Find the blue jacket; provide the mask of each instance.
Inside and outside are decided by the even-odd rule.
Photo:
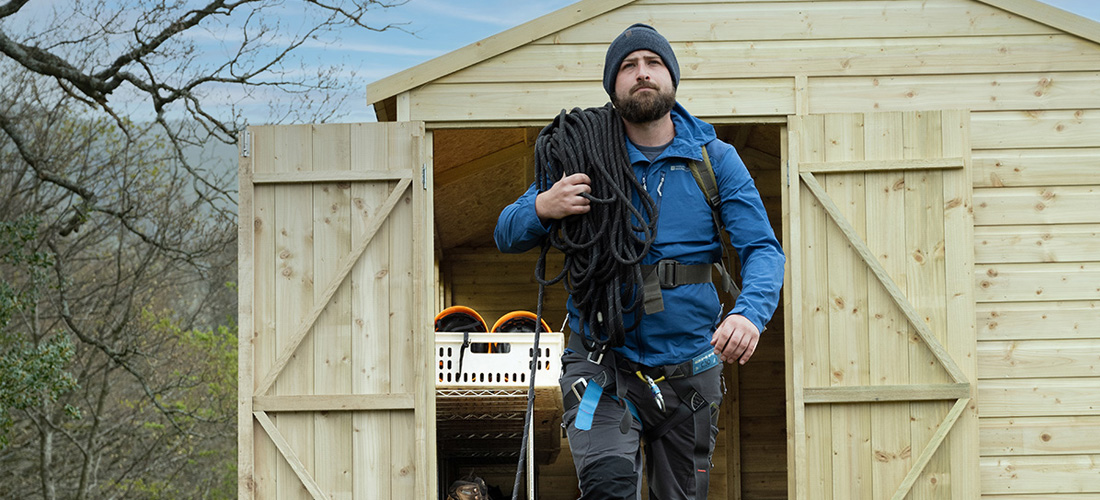
[[[691,115],[677,103],[671,114],[675,129],[674,140],[652,163],[627,139],[627,149],[635,173],[660,208],[655,240],[642,264],[653,264],[666,258],[688,264],[711,263],[720,261],[722,250],[709,205],[686,163],[692,159],[702,165],[702,147],[706,145],[719,188],[722,220],[742,263],[742,292],[729,314],[742,314],[763,332],[777,305],[782,284],[785,257],[769,223],[761,198],[744,164],[732,146],[716,139],[714,128]],[[683,362],[712,349],[710,338],[723,316],[714,283],[683,285],[662,291],[664,311],[651,315],[640,314],[640,325],[626,335],[625,345],[614,350],[632,361],[650,366],[659,366]],[[535,211],[536,188],[533,184],[519,199],[502,211],[493,235],[501,252],[519,253],[538,246],[549,230],[538,218]],[[571,331],[583,333],[585,329],[570,298],[568,305]],[[627,315],[628,326],[639,320]]]

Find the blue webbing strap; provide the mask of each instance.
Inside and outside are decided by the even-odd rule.
[[[574,424],[577,429],[586,431],[591,429],[594,413],[603,390],[602,386],[593,379],[585,388],[584,394],[579,404],[578,411]]]

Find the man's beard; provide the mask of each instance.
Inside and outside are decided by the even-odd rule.
[[[616,95],[612,97],[613,104],[625,121],[633,123],[645,123],[654,121],[669,113],[674,106],[676,101],[675,90],[667,92],[650,83],[640,83],[634,86],[625,98],[621,98]],[[650,88],[657,91],[654,93],[634,93],[641,88]]]

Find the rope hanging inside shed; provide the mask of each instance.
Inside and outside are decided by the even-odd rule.
[[[636,326],[626,326],[624,314],[638,310],[644,304],[641,262],[655,239],[658,206],[635,175],[626,150],[623,121],[610,103],[602,107],[563,111],[539,134],[535,148],[535,174],[537,191],[542,194],[563,177],[577,173],[589,175],[591,192],[583,195],[592,203],[588,214],[575,215],[552,221],[549,236],[543,240],[535,272],[539,284],[536,327],[524,429],[512,499],[517,500],[526,457],[533,409],[535,377],[538,361],[545,288],[562,280],[580,316],[580,322],[588,331],[585,348],[594,351],[624,344],[626,333]],[[546,279],[546,257],[551,247],[564,253],[564,267],[552,278]]]

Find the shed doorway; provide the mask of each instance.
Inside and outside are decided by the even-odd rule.
[[[533,145],[541,126],[497,128],[437,128],[430,131],[433,157],[435,254],[437,266],[437,311],[456,304],[476,309],[489,325],[512,310],[536,310],[537,285],[533,277],[537,251],[514,256],[498,253],[491,234],[501,209],[521,194],[533,180]],[[725,366],[726,393],[710,486],[710,499],[787,499],[787,460],[784,341],[784,320],[782,306],[773,317],[751,362],[740,368]],[[444,488],[457,478],[473,472],[506,492],[511,491],[520,442],[511,431],[518,423],[503,419],[484,423],[485,428],[501,431],[472,442],[468,432],[461,448],[447,434],[448,422],[437,421],[439,486]],[[777,237],[782,237],[782,199],[781,167],[786,129],[783,123],[742,123],[715,125],[718,137],[736,147],[757,184]],[[565,438],[559,429],[544,429],[540,435],[552,430],[558,444],[536,441],[536,498],[547,500],[575,499],[578,495],[577,480]],[[560,286],[547,290],[544,316],[552,330],[560,330],[563,323],[566,294]],[[561,265],[560,259],[549,263],[550,270]]]

